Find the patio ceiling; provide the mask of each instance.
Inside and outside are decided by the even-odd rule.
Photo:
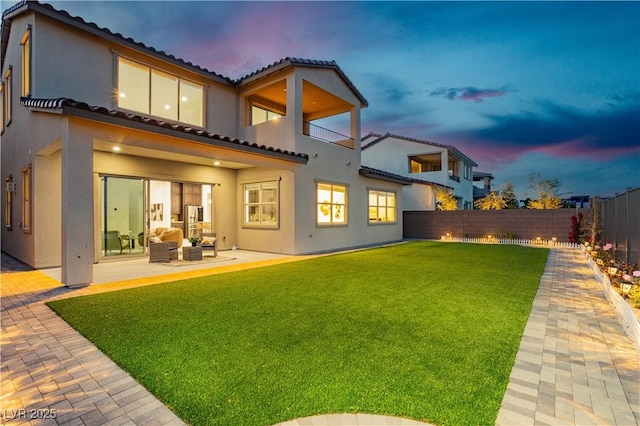
[[[95,150],[104,152],[115,153],[114,147],[118,147],[121,149],[116,153],[122,155],[127,155],[164,160],[175,162],[179,162],[232,169],[236,170],[249,168],[255,166],[251,164],[232,161],[219,158],[215,151],[210,152],[209,157],[202,154],[197,155],[193,155],[154,149],[127,144],[120,144],[116,142],[99,139],[94,139],[93,145]],[[214,164],[215,161],[219,161],[219,165]]]
[[[312,120],[326,117],[350,111],[353,106],[342,99],[306,81],[303,81],[303,94],[302,101],[303,113],[306,120]],[[284,79],[260,89],[251,96],[282,107],[286,105],[286,80]]]

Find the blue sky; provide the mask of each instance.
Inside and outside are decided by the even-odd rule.
[[[528,175],[535,172],[561,181],[560,192],[576,195],[609,195],[640,185],[640,2],[279,2],[209,1],[187,2],[77,2],[51,1],[52,5],[109,29],[236,80],[286,56],[336,61],[370,103],[362,114],[362,134],[387,132],[454,145],[480,165],[475,169],[493,173],[497,187],[510,180],[520,198],[526,198]],[[4,1],[3,9],[16,3]]]

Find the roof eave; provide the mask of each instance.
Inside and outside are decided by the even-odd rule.
[[[45,99],[23,98],[20,103],[33,111],[61,114],[126,128],[154,133],[227,149],[301,164],[307,164],[309,156],[307,154],[279,149],[211,133],[205,130],[190,127],[179,124],[116,111],[111,111],[101,107],[91,107],[84,103],[77,102],[67,98]]]
[[[307,164],[309,157],[298,155],[292,155],[274,150],[270,150],[265,147],[261,147],[257,144],[245,143],[236,143],[232,141],[226,141],[222,138],[213,138],[185,132],[168,127],[158,126],[140,121],[130,120],[116,116],[107,115],[69,105],[62,106],[62,113],[71,116],[88,119],[105,123],[164,135],[181,139],[187,139],[192,141],[235,151],[239,151],[256,155],[283,160],[300,164]]]

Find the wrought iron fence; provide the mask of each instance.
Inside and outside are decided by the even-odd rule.
[[[303,124],[303,134],[305,135],[324,142],[340,145],[352,149],[354,148],[354,139],[348,136],[339,133],[305,121]]]
[[[602,214],[603,236],[604,241],[612,244],[616,250],[616,254],[618,258],[631,264],[636,264],[640,263],[640,187],[633,189],[629,189],[623,193],[602,201]]]

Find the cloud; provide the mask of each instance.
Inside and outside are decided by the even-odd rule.
[[[477,103],[483,102],[484,98],[488,98],[499,97],[507,95],[509,92],[506,88],[498,89],[482,89],[474,87],[465,87],[461,88],[439,88],[431,92],[429,95],[433,97],[442,97],[446,99],[453,100],[459,99],[465,101],[469,101]]]
[[[583,112],[559,106],[549,102],[540,103],[543,109],[543,113],[533,113],[529,112],[517,115],[497,116],[489,117],[494,124],[486,128],[448,135],[448,138],[462,141],[473,150],[477,147],[478,155],[485,158],[493,156],[509,159],[527,152],[541,152],[560,157],[583,156],[597,161],[622,154],[640,153],[640,103],[603,111]]]

